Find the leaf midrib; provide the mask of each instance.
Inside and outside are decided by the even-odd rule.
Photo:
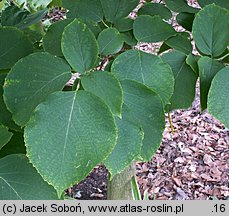
[[[66,132],[66,136],[65,137],[63,149],[62,162],[64,161],[66,151],[68,138],[69,134],[69,131],[71,123],[73,112],[76,99],[77,93],[75,92],[72,103],[69,116],[68,121]],[[61,174],[63,170],[63,167],[64,163],[61,163]]]

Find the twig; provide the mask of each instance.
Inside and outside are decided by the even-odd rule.
[[[171,119],[170,113],[168,113],[168,117],[169,121],[172,134],[176,133],[175,132],[175,131],[172,121],[172,117]]]

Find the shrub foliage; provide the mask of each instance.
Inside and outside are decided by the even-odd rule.
[[[186,0],[164,0],[163,4],[147,1],[136,14],[136,19],[128,15],[139,5],[139,0],[73,0],[14,1],[9,5],[6,0],[0,3],[1,14],[0,39],[0,182],[1,188],[0,199],[54,199],[63,198],[63,190],[84,179],[95,166],[102,163],[108,168],[111,178],[122,171],[134,161],[149,161],[159,147],[165,125],[165,114],[175,109],[185,109],[190,107],[194,99],[196,91],[196,80],[200,79],[201,110],[207,110],[229,128],[229,71],[228,66],[229,20],[228,0],[197,1],[202,8],[194,8],[188,5]],[[48,28],[44,24],[44,17],[49,7],[60,6],[67,10],[66,19],[51,24]],[[135,45],[142,42],[152,43],[161,42],[161,47],[156,56],[136,49]],[[73,74],[77,74],[77,78],[71,88],[65,86],[71,78]],[[177,22],[183,27],[183,32],[176,31],[174,27],[174,14]],[[193,53],[193,43],[196,48]]]

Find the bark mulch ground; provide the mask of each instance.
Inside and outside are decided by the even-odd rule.
[[[172,135],[168,120],[166,126],[161,147],[154,156],[150,163],[141,163],[137,164],[137,170],[138,180],[142,192],[147,190],[150,196],[159,199],[187,200],[188,199],[229,199],[229,130],[224,128],[222,124],[206,112],[201,113],[199,107],[199,96],[198,94],[192,108],[188,110],[177,110],[171,114],[175,131]]]

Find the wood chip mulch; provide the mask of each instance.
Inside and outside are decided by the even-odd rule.
[[[200,113],[199,106],[199,95],[198,95],[191,109],[187,110],[178,110],[171,113],[175,132],[173,135],[167,118],[167,121],[162,143],[160,148],[154,156],[151,162],[147,163],[137,163],[137,171],[138,181],[142,194],[146,189],[149,193],[150,197],[161,200],[165,200],[169,199],[173,200],[220,199],[229,199],[229,130],[224,128],[222,124],[206,112]]]

